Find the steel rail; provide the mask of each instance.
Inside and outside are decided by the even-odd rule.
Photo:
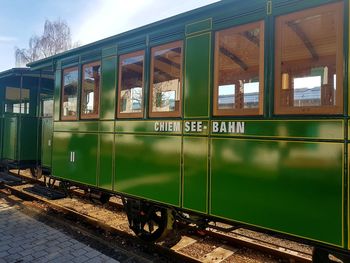
[[[203,230],[204,234],[218,240],[220,240],[232,246],[237,246],[249,248],[277,257],[292,260],[303,263],[308,263],[312,262],[312,255],[299,251],[284,247],[258,239],[245,236],[234,232],[234,236],[229,236],[216,231],[205,229],[207,230]],[[4,184],[4,186],[17,196],[31,199],[45,203],[53,209],[68,215],[82,219],[92,225],[97,226],[105,231],[118,234],[119,235],[130,238],[131,235],[119,229],[102,222],[90,216],[82,214],[74,210],[54,203],[44,198],[16,189],[15,187]],[[185,259],[189,262],[201,262],[201,260],[191,257],[175,250],[158,245],[156,245],[158,249],[162,250],[162,253],[171,256],[175,254],[181,260]],[[42,181],[22,175],[19,176],[25,180],[27,179],[32,183],[38,182],[42,185]],[[109,205],[121,209],[123,205],[109,200]],[[74,190],[73,189],[72,194],[80,198],[84,196],[84,194]],[[197,236],[202,236],[199,234],[194,234]],[[193,233],[197,233],[197,231],[193,231]]]

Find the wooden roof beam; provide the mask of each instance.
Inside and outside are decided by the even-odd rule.
[[[310,53],[312,57],[314,60],[318,60],[319,58],[319,57],[313,45],[309,39],[306,34],[299,25],[290,21],[285,23],[296,33],[296,34],[302,41]]]
[[[223,47],[219,47],[221,48],[219,49],[221,53],[231,59],[233,62],[237,64],[245,71],[248,69],[248,66],[237,56],[227,49]]]
[[[181,69],[181,65],[171,60],[164,57],[158,56],[156,56],[155,59],[159,61],[169,65],[178,69]]]
[[[254,44],[259,47],[260,46],[260,42],[259,38],[255,36],[248,31],[244,31],[246,32],[241,33],[241,35]]]

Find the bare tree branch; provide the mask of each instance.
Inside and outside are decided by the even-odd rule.
[[[15,54],[16,66],[19,67],[23,66],[30,62],[31,62],[51,56],[79,46],[79,42],[72,43],[70,29],[66,22],[60,19],[52,22],[48,20],[45,21],[43,34],[40,36],[35,35],[30,38],[28,43],[29,47],[21,49],[22,48],[15,47]]]

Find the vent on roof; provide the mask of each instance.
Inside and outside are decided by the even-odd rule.
[[[150,39],[149,37],[150,43],[151,45],[173,41],[181,39],[185,38],[184,37],[184,26],[182,26],[180,27],[174,28],[173,30],[169,30],[161,32],[153,33],[155,34],[150,34]]]
[[[93,50],[95,51],[88,52],[81,55],[81,60],[82,62],[87,61],[97,60],[101,59],[102,51],[100,50]]]
[[[213,27],[214,29],[221,28],[232,25],[233,23],[236,24],[240,24],[240,20],[244,23],[243,21],[248,17],[254,18],[251,20],[259,19],[259,15],[258,17],[257,14],[261,14],[261,17],[265,16],[266,12],[266,7],[265,5],[261,5],[253,8],[249,7],[239,10],[239,13],[237,10],[233,11],[231,10],[227,10],[222,13],[221,13],[219,18],[213,18]]]
[[[140,38],[129,41],[122,42],[119,44],[118,45],[118,51],[123,53],[128,51],[140,49],[144,49],[146,45],[146,39],[144,36],[141,40]]]
[[[78,64],[79,62],[79,57],[77,56],[73,57],[72,57],[62,60],[61,64],[62,66],[63,67],[69,66],[71,65]]]

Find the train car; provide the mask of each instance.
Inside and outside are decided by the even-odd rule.
[[[161,237],[174,220],[183,220],[203,226],[210,220],[221,221],[276,233],[314,245],[314,262],[328,262],[329,252],[344,257],[349,256],[349,157],[348,152],[349,120],[349,0],[250,0],[246,1],[226,0],[123,33],[28,65],[33,69],[54,70],[55,77],[52,158],[52,177],[72,184],[83,185],[102,192],[122,196],[131,228],[142,238],[152,240]]]
[[[0,73],[0,100],[1,102],[0,111],[1,118],[0,123],[0,149],[1,165],[4,170],[17,169],[30,169],[33,176],[37,177],[42,174],[42,150],[41,143],[42,139],[41,134],[43,123],[46,128],[46,118],[52,114],[53,110],[53,89],[54,79],[52,71],[33,71],[28,68],[14,68]],[[51,168],[51,163],[46,166]],[[45,154],[45,157],[49,155]]]

